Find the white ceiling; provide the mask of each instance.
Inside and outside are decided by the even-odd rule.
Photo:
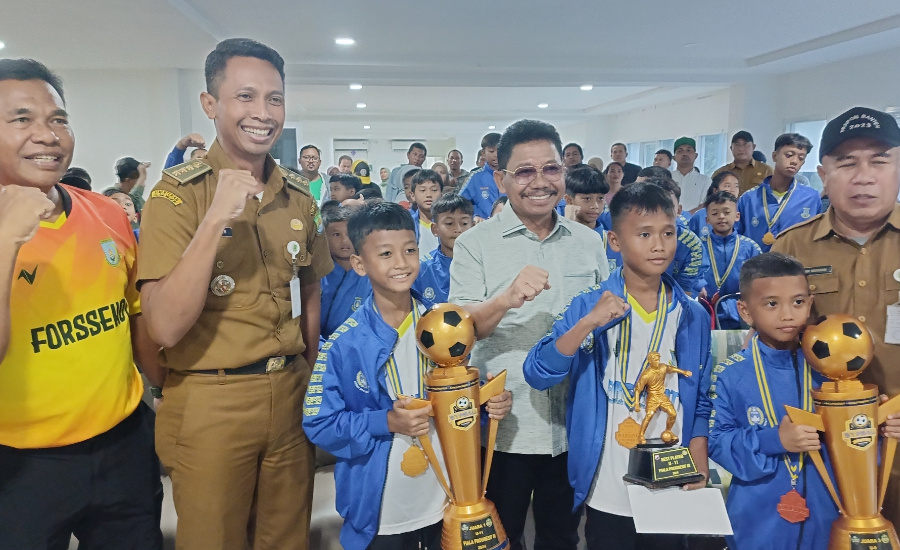
[[[301,119],[332,120],[346,124],[427,121],[434,123],[468,120],[491,125],[529,115],[564,121],[698,95],[761,75],[782,73],[900,46],[900,1],[872,0],[865,2],[784,0],[663,2],[659,1],[433,0],[91,0],[6,0],[0,20],[0,39],[7,44],[2,56],[38,58],[55,69],[104,69],[181,68],[198,70],[219,38],[249,36],[275,47],[287,61],[289,111]],[[352,36],[357,44],[346,48],[333,44],[337,36]],[[349,82],[363,83],[363,91],[349,91]],[[579,91],[579,84],[594,84],[591,92]],[[551,104],[544,112],[535,107],[540,101]],[[364,113],[355,108],[358,101],[368,104]]]

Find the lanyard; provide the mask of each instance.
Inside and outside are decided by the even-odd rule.
[[[782,200],[774,215],[770,217],[767,199],[766,188],[762,185],[760,186],[761,200],[766,221],[769,232],[772,232],[772,229],[782,214],[793,193],[797,189],[797,184],[793,182],[793,186],[790,191]]]
[[[734,266],[738,257],[740,240],[740,236],[736,235],[735,244],[730,262],[726,269],[724,274],[720,277],[713,251],[712,236],[708,235],[706,238],[711,265],[711,267],[717,289],[721,289],[721,288],[728,277]]]
[[[778,422],[767,379],[763,366],[759,349],[758,335],[753,337],[752,346],[752,353],[755,372],[766,415],[771,427],[777,429]],[[811,412],[810,398],[812,389],[811,371],[804,357],[802,379],[802,409]],[[790,460],[788,453],[785,453],[783,459],[790,475],[792,488],[796,486],[799,474],[803,467],[805,453],[800,453],[799,458],[796,464]]]
[[[418,385],[418,393],[414,395],[408,395],[403,393],[398,367],[394,352],[391,353],[386,364],[386,371],[388,382],[391,386],[397,399],[401,396],[409,396],[423,398],[425,397],[425,377],[428,364],[428,360],[421,351],[417,347]],[[407,331],[414,331],[420,317],[418,305],[413,300],[412,317],[412,326],[408,327]]]
[[[616,347],[618,364],[622,385],[624,401],[629,410],[633,410],[638,396],[629,387],[626,382],[626,378],[631,348],[631,317],[636,313],[632,312],[621,321],[618,340]],[[668,316],[668,305],[665,285],[661,280],[658,295],[658,300],[653,329],[648,352],[658,352],[665,329]],[[635,381],[637,381],[648,363],[648,359],[645,357],[640,370],[635,377]],[[626,301],[628,300],[627,289],[624,289]]]

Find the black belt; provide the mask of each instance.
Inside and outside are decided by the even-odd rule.
[[[225,375],[242,375],[265,374],[283,370],[294,361],[296,355],[289,355],[266,358],[244,366],[221,370]],[[191,374],[219,374],[219,369],[202,370],[188,371]]]

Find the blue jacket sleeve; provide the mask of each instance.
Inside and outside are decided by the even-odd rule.
[[[775,472],[785,450],[780,444],[777,427],[769,427],[757,428],[741,421],[746,415],[746,411],[740,410],[739,388],[730,388],[727,378],[719,377],[716,381],[714,391],[709,391],[713,408],[710,419],[709,442],[709,457],[742,481],[753,481],[767,476]]]
[[[686,291],[692,293],[699,292],[703,287],[705,282],[704,277],[708,264],[704,267],[703,256],[703,247],[697,235],[685,228],[678,237],[678,245],[673,263],[677,269],[677,273],[673,274],[679,286]]]
[[[345,369],[340,346],[333,345],[327,351],[319,353],[313,372],[304,403],[303,429],[310,441],[339,458],[349,459],[372,453],[377,438],[391,437],[387,422],[387,409],[364,408],[355,411],[344,399],[344,384],[352,385],[355,380],[354,369]]]
[[[184,162],[184,156],[186,150],[179,149],[176,145],[168,155],[165,162],[164,169],[167,169],[182,163]]]

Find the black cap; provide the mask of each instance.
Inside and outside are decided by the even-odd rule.
[[[91,191],[91,178],[87,171],[81,168],[75,167],[70,167],[59,181],[62,183],[85,190]]]
[[[120,159],[116,162],[115,169],[116,173],[120,180],[121,180],[136,172],[138,167],[141,163],[132,157],[125,157]]]
[[[750,143],[754,143],[752,135],[748,131],[742,130],[735,133],[731,140],[732,145],[736,140],[743,140]]]
[[[828,122],[824,129],[820,143],[819,158],[820,162],[827,155],[847,140],[858,138],[871,138],[885,143],[893,148],[900,146],[900,128],[895,118],[887,113],[864,107],[854,107]]]

